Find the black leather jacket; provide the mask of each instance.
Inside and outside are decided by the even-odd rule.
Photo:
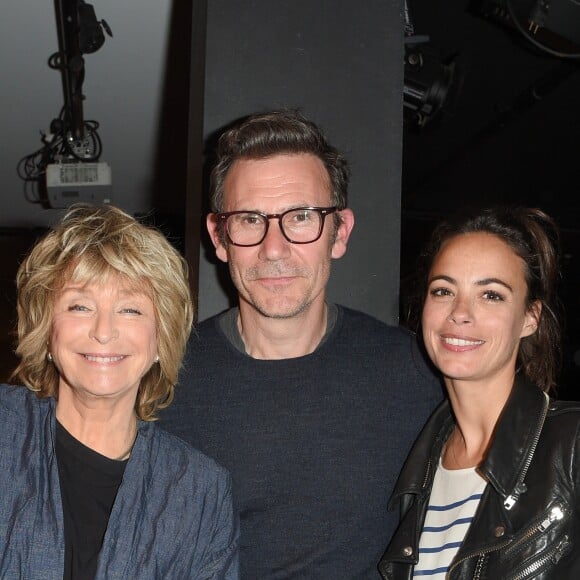
[[[580,403],[555,401],[549,398],[539,389],[518,379],[498,423],[492,444],[480,470],[488,482],[471,526],[448,572],[448,579],[524,580],[529,578],[540,579],[580,580],[580,509],[578,495],[580,475],[579,455]],[[413,575],[413,567],[417,562],[418,546],[436,466],[444,444],[454,425],[449,403],[445,401],[434,413],[423,430],[407,459],[391,499],[391,507],[398,504],[401,511],[401,522],[379,564],[379,570],[385,580],[411,579]]]

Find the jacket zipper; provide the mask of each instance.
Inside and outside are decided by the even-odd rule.
[[[547,415],[549,404],[549,396],[544,392],[545,401],[544,404],[542,417],[537,429],[529,452],[515,487],[504,501],[504,507],[507,511],[511,510],[522,494],[526,492],[527,487],[524,481],[533,458],[543,427]]]
[[[565,513],[561,506],[559,504],[552,507],[548,515],[538,524],[533,526],[515,543],[506,549],[505,553],[506,555],[516,550],[529,539],[539,533],[543,533],[556,521],[563,520]]]
[[[422,485],[422,489],[425,489],[429,480],[430,476],[431,468],[431,459],[428,460],[428,461],[426,470]]]
[[[555,564],[558,562],[564,550],[569,544],[569,539],[567,534],[558,545],[550,550],[549,552],[540,559],[527,567],[515,576],[512,577],[508,580],[524,580],[530,577],[530,574],[535,574],[547,563],[551,561]]]
[[[421,488],[424,490],[425,489],[432,478],[432,470],[433,464],[432,457],[429,457],[427,463],[423,480]],[[437,436],[435,442],[436,446],[439,442],[440,438],[441,437]]]
[[[484,556],[480,556],[476,565],[476,568],[474,573],[473,580],[480,580],[482,571],[484,566],[485,559]]]
[[[536,571],[552,559],[556,564],[564,549],[568,546],[569,542],[567,534],[560,543],[539,560],[527,567],[516,576],[509,579],[512,580],[523,580],[531,573]],[[451,574],[454,569],[463,562],[476,556],[479,558],[473,578],[473,580],[478,580],[480,576],[483,563],[482,558],[492,552],[499,550],[509,545],[509,541],[488,549],[473,553],[462,558],[453,564],[448,570],[446,574],[447,579],[451,578]],[[563,515],[561,511],[555,517],[551,514],[558,508],[554,508],[551,513],[536,529],[543,532],[556,520],[562,519]]]
[[[446,578],[451,578],[451,572],[458,566],[462,563],[476,556],[480,558],[490,553],[503,548],[510,544],[511,540],[509,540],[502,543],[489,548],[468,554],[452,564],[447,571]],[[473,576],[475,580],[478,576]]]
[[[466,555],[451,566],[446,574],[446,578],[450,578],[452,570],[465,561],[477,556],[479,558],[473,578],[473,580],[477,580],[480,576],[483,563],[481,558],[490,553],[502,549],[507,546],[506,554],[524,541],[528,539],[538,532],[543,533],[556,521],[563,519],[565,513],[558,504],[552,508],[547,516],[538,525],[531,528],[518,543],[510,546],[511,540],[506,541],[496,546]],[[530,565],[517,576],[509,580],[523,580],[530,573],[545,565],[548,561],[558,556],[555,561],[559,560],[559,555],[569,543],[567,535],[564,540],[539,560]]]

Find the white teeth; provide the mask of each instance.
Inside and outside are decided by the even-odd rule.
[[[456,338],[443,338],[444,342],[450,345],[457,346],[470,346],[479,345],[484,343],[484,341],[478,341],[468,340]]]
[[[92,362],[107,363],[116,362],[121,360],[125,357],[121,356],[119,356],[101,357],[97,356],[85,355],[86,359]]]

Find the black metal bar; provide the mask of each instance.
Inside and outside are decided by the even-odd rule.
[[[55,0],[55,7],[59,44],[60,60],[64,98],[64,119],[66,127],[70,132],[74,140],[81,140],[84,136],[83,98],[82,89],[84,78],[84,60],[79,45],[79,39],[78,0]]]

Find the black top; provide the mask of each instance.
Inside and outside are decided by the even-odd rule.
[[[64,520],[65,548],[65,559],[64,580],[93,580],[97,571],[98,558],[115,498],[122,480],[127,461],[112,460],[90,449],[76,439],[57,421],[56,438],[56,447]]]

